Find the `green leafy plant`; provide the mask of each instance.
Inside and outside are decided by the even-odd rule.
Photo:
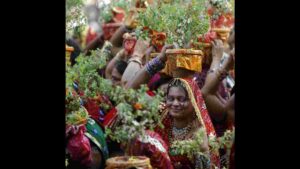
[[[77,30],[75,31],[82,31],[87,24],[87,19],[85,15],[84,14],[83,9],[84,5],[83,0],[66,0],[66,31],[67,37],[71,36],[74,32],[73,32],[76,27]]]
[[[203,142],[203,139],[205,135],[204,129],[202,128],[197,132],[196,132],[195,136],[193,139],[187,140],[174,141],[171,146],[171,151],[172,149],[175,154],[182,154],[180,155],[186,154],[190,160],[194,160],[194,157],[200,155],[208,157],[206,153],[201,152],[200,146]],[[209,135],[208,141],[210,149],[212,152],[217,153],[219,152],[219,149],[224,148],[229,149],[231,148],[234,136],[234,129],[233,131],[229,130],[227,130],[224,134],[223,136],[218,138],[214,135],[213,134]],[[216,166],[213,167],[217,168]]]
[[[66,109],[66,113],[67,113],[78,110],[79,109],[81,105],[80,104],[80,98],[75,92],[71,92],[74,90],[73,89],[69,87],[66,90],[66,105],[65,103]]]
[[[206,155],[204,153],[200,151],[201,149],[200,147],[204,140],[203,139],[205,135],[205,133],[204,128],[200,128],[198,132],[196,132],[194,137],[193,139],[185,140],[177,140],[172,143],[171,148],[175,154],[181,154],[181,155],[185,154],[192,160],[194,159],[194,155],[198,154],[202,155]]]
[[[68,10],[75,6],[83,6],[84,5],[84,1],[82,0],[66,0],[66,9]]]
[[[72,87],[74,82],[78,82],[77,83],[79,87],[85,94],[83,98],[85,99],[88,98],[93,98],[97,96],[99,94],[105,94],[109,93],[112,89],[110,81],[99,76],[97,71],[102,68],[106,65],[108,60],[111,56],[111,54],[110,50],[112,47],[111,43],[106,42],[104,46],[101,50],[99,49],[92,51],[90,56],[85,56],[81,54],[76,60],[77,62],[73,67],[68,70],[67,69],[66,78],[66,82],[67,86]]]
[[[100,23],[106,23],[111,21],[113,17],[113,13],[112,9],[115,7],[123,8],[122,9],[126,12],[124,13],[128,13],[129,10],[131,5],[129,1],[128,3],[128,0],[111,0],[111,2],[107,4],[104,4],[99,7],[101,12],[99,17]]]
[[[162,127],[160,120],[160,116],[158,113],[160,104],[163,99],[161,92],[158,92],[154,97],[150,98],[147,93],[148,89],[145,85],[142,85],[140,89],[136,90],[132,89],[125,89],[119,86],[113,87],[110,81],[101,77],[97,73],[97,69],[101,68],[107,63],[107,59],[109,56],[109,48],[111,48],[111,44],[107,44],[100,50],[93,51],[91,55],[87,57],[81,54],[77,59],[77,63],[72,67],[68,69],[66,73],[67,79],[67,88],[72,88],[74,82],[77,82],[79,89],[84,92],[84,96],[80,96],[83,100],[88,98],[95,97],[99,95],[106,95],[115,103],[118,114],[118,122],[114,128],[106,128],[106,135],[108,135],[114,140],[121,142],[128,142],[138,136],[143,136],[147,128],[153,130],[157,125]],[[80,117],[84,115],[80,106],[80,108],[76,111],[78,114],[67,115],[67,120],[71,123]],[[74,107],[69,101],[69,107]]]
[[[66,108],[66,124],[69,125],[79,125],[83,123],[87,120],[89,116],[87,111],[86,110],[81,104],[81,100],[79,96],[73,89],[68,87],[66,90],[66,100],[65,104]]]
[[[167,38],[166,42],[170,44],[174,44],[178,48],[184,48],[188,46],[191,41],[197,41],[197,35],[206,33],[209,28],[209,18],[205,4],[205,0],[192,0],[188,1],[180,0],[175,0],[170,3],[163,3],[158,6],[153,5],[153,6],[148,7],[144,13],[140,13],[138,19],[138,26],[137,35],[145,38],[145,32],[142,28],[147,27],[154,30],[164,32],[167,34]]]
[[[160,117],[158,113],[159,105],[163,99],[161,95],[159,94],[150,99],[146,92],[149,89],[145,86],[142,86],[139,90],[129,89],[123,89],[122,87],[118,86],[114,88],[109,81],[103,78],[98,75],[96,70],[104,66],[106,62],[106,57],[98,57],[98,55],[103,56],[103,51],[95,50],[90,57],[80,56],[77,60],[77,64],[73,66],[67,74],[68,83],[77,82],[80,89],[84,91],[85,95],[83,99],[97,96],[97,94],[103,94],[108,95],[110,99],[116,103],[116,107],[118,111],[118,117],[121,123],[115,128],[113,132],[108,129],[106,130],[108,135],[110,135],[112,139],[121,142],[125,142],[139,135],[143,135],[146,128],[152,129],[159,123],[160,125]]]
[[[134,138],[138,136],[143,137],[146,129],[153,130],[155,126],[160,125],[158,126],[162,127],[160,120],[160,116],[158,113],[160,104],[163,99],[161,95],[159,94],[151,98],[147,95],[146,91],[149,89],[143,84],[140,89],[136,90],[132,89],[128,89],[126,90],[119,86],[117,86],[111,95],[112,96],[112,100],[116,102],[116,106],[118,113],[118,122],[113,129],[106,128],[106,133],[112,140],[116,140],[118,142],[129,142]]]
[[[187,155],[188,158],[195,163],[195,167],[196,169],[209,168],[210,166],[206,163],[202,163],[201,158],[206,158],[207,161],[209,161],[209,154],[208,156],[207,152],[202,152],[201,149],[201,145],[203,144],[205,135],[205,131],[204,128],[202,128],[197,131],[192,139],[186,140],[178,140],[173,142],[171,146],[171,149],[175,155],[176,154]],[[205,166],[205,167],[203,166],[204,164]]]
[[[69,125],[79,125],[85,122],[89,117],[89,115],[86,109],[82,106],[80,106],[80,108],[78,110],[70,112],[66,115],[66,124]]]
[[[104,5],[100,7],[101,12],[100,14],[100,18],[99,16],[100,23],[106,23],[111,21],[113,17],[112,8],[110,4],[106,4],[108,5]]]
[[[229,13],[233,13],[234,9],[233,6],[234,8],[233,4],[234,6],[234,0],[209,0],[209,5],[210,7],[208,8],[212,8],[212,19],[214,20],[218,19],[221,15],[224,15]]]
[[[234,129],[233,131],[229,130],[227,130],[222,137],[215,138],[217,137],[213,135],[209,135],[209,144],[212,151],[217,152],[218,152],[220,148],[224,148],[229,149],[231,148],[234,136]]]
[[[211,134],[210,136],[209,134],[209,145],[212,152],[218,153],[219,151],[219,149],[227,149],[227,154],[225,157],[221,157],[225,159],[220,159],[222,160],[226,160],[227,163],[229,161],[227,160],[229,156],[228,152],[230,152],[230,149],[232,145],[234,137],[234,129],[232,130],[227,130],[222,137],[217,137]],[[214,165],[215,169],[217,169],[216,165],[215,167]],[[227,168],[225,167],[224,167],[225,169]]]

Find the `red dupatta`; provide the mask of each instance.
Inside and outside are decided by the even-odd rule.
[[[204,101],[201,91],[198,86],[196,82],[191,78],[176,78],[176,79],[181,81],[188,93],[188,94],[196,113],[198,121],[204,126],[205,131],[208,137],[211,134],[216,135],[216,133],[211,120]],[[167,109],[162,115],[162,123],[163,123],[165,127],[164,129],[156,128],[156,132],[158,132],[162,137],[165,142],[170,146],[169,139],[169,132],[171,125],[171,118],[168,113]],[[172,163],[176,164],[177,162],[181,163],[181,165],[185,165],[188,166],[190,162],[186,156],[181,156],[175,155],[177,156],[170,156]],[[219,155],[212,152],[210,153],[211,159],[211,164],[214,166],[220,167],[220,162]]]

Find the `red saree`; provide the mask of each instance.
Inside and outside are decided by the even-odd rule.
[[[151,161],[152,166],[161,166],[161,164],[169,164],[168,157],[174,168],[191,169],[195,168],[195,164],[185,155],[174,155],[170,149],[171,143],[169,139],[170,135],[169,134],[171,130],[172,117],[168,114],[168,108],[162,114],[162,122],[164,126],[164,129],[157,127],[155,128],[155,132],[160,135],[153,138],[159,141],[162,146],[167,150],[168,154],[167,157],[164,152],[160,151],[157,147],[151,147],[151,144],[148,142],[143,142],[139,141],[139,142],[131,145],[134,145],[130,151],[135,155],[144,155],[149,157]],[[195,110],[197,117],[196,122],[200,125],[195,126],[196,129],[203,126],[205,128],[207,136],[211,134],[216,135],[215,131],[207,110],[200,90],[196,82],[191,79],[176,79],[181,81],[186,89],[191,100],[193,106]],[[220,168],[220,162],[219,155],[211,152],[210,157],[211,165],[216,166]],[[150,158],[152,157],[158,157],[156,158]],[[157,160],[159,159],[165,159],[163,160]],[[164,168],[170,168],[169,167]],[[156,168],[162,168],[158,167]]]
[[[205,103],[200,90],[197,84],[193,79],[189,78],[184,78],[186,79],[180,79],[183,83],[188,92],[189,98],[191,98],[191,101],[195,110],[198,119],[201,125],[203,123],[208,137],[210,134],[216,135],[216,133],[205,105]],[[163,113],[162,117],[163,123],[165,127],[164,129],[158,129],[157,127],[156,132],[157,132],[161,135],[164,141],[170,146],[169,138],[169,133],[171,125],[171,118],[168,114],[167,110]],[[193,168],[195,167],[190,164],[192,164],[189,159],[185,156],[174,156],[170,155],[173,165],[175,165],[179,164],[185,168]],[[211,160],[211,164],[215,166],[220,167],[220,162],[219,155],[217,154],[211,153],[210,156]]]

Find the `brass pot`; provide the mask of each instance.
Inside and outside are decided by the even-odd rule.
[[[110,158],[106,160],[106,168],[104,169],[127,169],[133,167],[145,169],[152,169],[149,158],[142,156],[127,156],[129,157],[123,156],[119,156],[111,158]]]

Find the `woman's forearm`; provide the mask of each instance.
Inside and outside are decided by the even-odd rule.
[[[84,54],[88,55],[86,54],[88,54],[90,50],[94,50],[98,48],[101,48],[104,43],[103,36],[103,34],[98,35],[94,40],[93,40],[88,44],[87,45],[85,49],[84,50]]]
[[[123,53],[124,55],[124,50],[121,50],[121,51],[117,53],[115,57],[109,62],[105,70],[105,77],[108,79],[112,78],[111,77],[112,72],[114,67],[115,67],[116,62],[119,60],[121,60]]]
[[[123,72],[122,81],[121,79],[122,83],[122,84],[125,88],[129,88],[130,87],[129,84],[131,82],[135,79],[135,77],[137,74],[142,68],[142,67],[141,63],[134,61],[130,61],[124,73]]]
[[[146,68],[145,67],[141,69],[137,72],[137,74],[133,79],[133,80],[128,82],[127,84],[127,88],[139,89],[137,88],[139,88],[141,84],[146,84],[149,80],[152,77],[146,72]]]
[[[201,90],[203,95],[205,96],[211,94],[216,95],[217,89],[218,91],[218,87],[220,84],[219,75],[217,73],[217,69],[215,66],[214,69],[210,69],[207,74],[205,81],[205,83],[202,89]]]
[[[110,40],[110,42],[111,42],[113,46],[118,47],[122,47],[123,41],[123,34],[127,32],[128,32],[128,30],[125,25],[122,25],[122,27],[121,25],[113,35]]]

